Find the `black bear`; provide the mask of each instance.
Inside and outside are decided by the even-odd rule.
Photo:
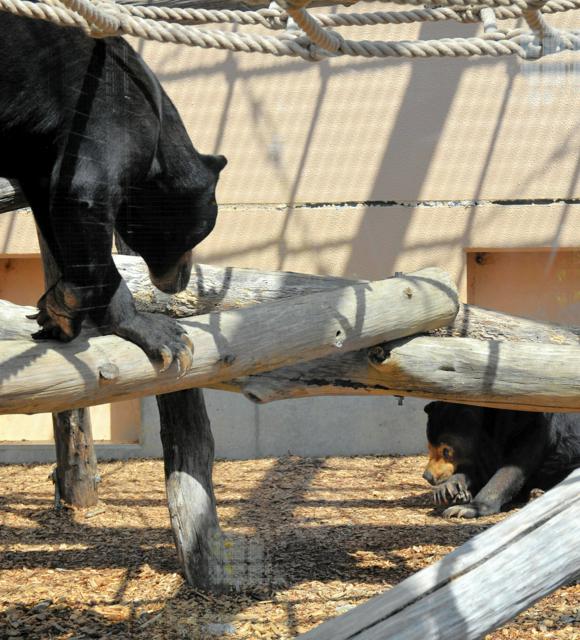
[[[428,415],[427,433],[429,458],[423,477],[434,486],[434,499],[437,504],[453,504],[443,512],[446,517],[472,518],[497,513],[505,504],[535,488],[545,490],[554,486],[580,465],[580,413],[540,413],[478,407],[436,401],[426,405],[425,410]]]
[[[137,312],[129,290],[116,269],[111,254],[114,231],[147,262],[152,282],[164,292],[173,293],[185,289],[191,273],[191,250],[213,230],[217,213],[215,190],[219,173],[226,163],[224,156],[201,155],[194,149],[174,105],[139,55],[120,37],[92,39],[79,30],[0,13],[0,175],[18,180],[33,212],[36,223],[60,273],[57,282],[39,299],[37,320],[41,328],[37,337],[71,340],[79,333],[83,319],[87,317],[104,333],[115,333],[136,343],[152,358],[162,359],[166,368],[175,359],[186,369],[191,363],[190,343],[178,325],[169,318]]]

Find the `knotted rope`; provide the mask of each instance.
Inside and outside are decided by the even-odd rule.
[[[580,31],[555,30],[547,24],[543,15],[580,8],[580,0],[550,0],[544,3],[533,0],[474,0],[437,0],[438,7],[419,8],[412,10],[310,15],[305,8],[310,0],[281,0],[284,10],[272,8],[254,11],[198,9],[119,5],[112,0],[42,0],[38,3],[27,0],[0,0],[0,9],[15,14],[49,21],[61,26],[81,28],[92,37],[105,37],[124,34],[160,42],[169,42],[199,47],[297,57],[312,61],[334,56],[391,57],[413,58],[517,55],[525,59],[535,59],[547,52],[580,49]],[[402,24],[443,20],[484,23],[484,33],[481,37],[431,40],[374,41],[346,39],[328,28],[385,24]],[[269,30],[280,30],[286,28],[291,18],[299,28],[279,35],[246,34],[203,28],[196,25],[223,24],[258,25]],[[496,21],[524,17],[531,31],[498,29]],[[422,4],[422,0],[390,0],[399,4]],[[544,45],[550,39],[550,48]]]

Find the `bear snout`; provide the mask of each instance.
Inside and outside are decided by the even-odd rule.
[[[183,254],[175,266],[162,274],[156,274],[149,270],[151,281],[161,291],[168,294],[174,294],[183,291],[188,285],[190,278],[192,266],[192,259],[191,250]]]

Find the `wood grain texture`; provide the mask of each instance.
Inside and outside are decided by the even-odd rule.
[[[572,523],[580,521],[580,470],[576,470],[565,480],[540,498],[498,524],[470,540],[440,561],[412,576],[387,592],[299,637],[304,640],[383,640],[390,637],[399,640],[474,640],[480,638],[580,574],[580,540]]]
[[[194,387],[206,386],[256,372],[273,369],[336,353],[344,353],[447,325],[456,315],[458,306],[456,290],[446,273],[436,269],[426,269],[416,273],[373,283],[363,283],[237,310],[207,314],[182,322],[196,348],[192,368],[181,377],[174,366],[164,373],[136,346],[115,336],[89,338],[82,336],[68,344],[46,341],[34,343],[29,340],[3,341],[0,345],[0,413],[29,413],[54,411]],[[111,377],[110,370],[118,372]]]
[[[195,264],[189,285],[183,293],[170,296],[159,291],[150,282],[146,266],[140,258],[116,255],[114,259],[118,269],[126,281],[140,308],[145,311],[166,313],[175,317],[187,317],[211,312],[242,308],[265,302],[283,299],[305,294],[321,292],[368,281],[290,272],[266,271],[229,267],[225,268],[202,264]],[[445,337],[467,337],[488,340],[580,345],[580,327],[571,327],[532,320],[461,303],[458,314],[448,326],[430,332],[431,335]]]
[[[451,338],[415,337],[377,350],[371,354],[370,360],[388,386],[404,390],[405,394],[439,398],[455,401],[466,400],[474,404],[491,403],[509,405],[529,405],[541,409],[580,411],[580,348],[566,345],[538,344],[476,340],[471,338]]]
[[[97,484],[98,480],[97,461],[94,448],[89,410],[82,408],[53,413],[53,425],[56,455],[55,484],[58,498],[68,505],[78,508],[85,508],[96,505],[98,500]]]

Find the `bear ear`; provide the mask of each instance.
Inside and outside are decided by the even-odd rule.
[[[429,416],[434,413],[438,409],[444,405],[444,403],[439,400],[434,400],[434,401],[427,404],[423,407],[423,411]]]
[[[437,402],[435,401],[427,404],[424,408],[425,414],[426,412],[429,416],[432,413],[436,406]]]
[[[226,157],[222,155],[212,155],[208,154],[202,156],[205,163],[217,176],[226,165],[227,161]]]

